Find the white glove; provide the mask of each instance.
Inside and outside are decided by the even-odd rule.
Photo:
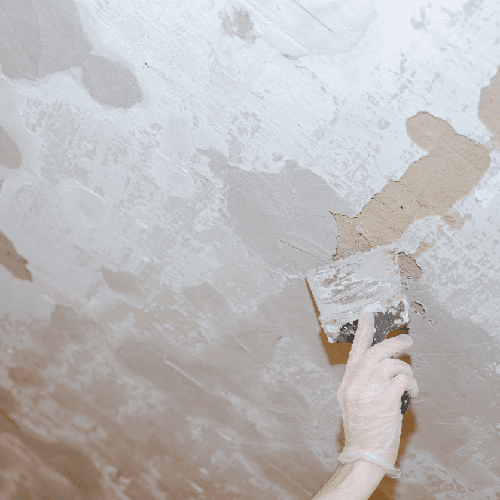
[[[405,334],[388,339],[372,347],[374,331],[374,317],[372,312],[364,311],[358,322],[358,327],[350,353],[342,383],[337,393],[342,412],[345,437],[345,446],[337,461],[343,463],[350,462],[360,458],[381,466],[389,477],[398,478],[401,470],[394,468],[399,448],[403,415],[401,413],[401,397],[406,389],[414,399],[418,394],[418,387],[411,368],[406,362],[390,358],[410,348],[413,342],[410,336]]]

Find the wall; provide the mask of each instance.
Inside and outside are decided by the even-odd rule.
[[[1,328],[0,371],[0,497],[7,499],[219,499],[307,499],[320,489],[331,475],[342,447],[342,419],[336,396],[345,368],[349,344],[328,345],[304,278],[305,272],[336,258],[382,245],[399,249],[402,275],[412,306],[409,331],[415,342],[408,357],[421,390],[404,419],[399,480],[384,478],[372,499],[500,499],[499,414],[500,350],[500,196],[500,12],[496,0],[442,1],[432,2],[227,0],[170,1],[2,0],[0,22],[0,306]]]

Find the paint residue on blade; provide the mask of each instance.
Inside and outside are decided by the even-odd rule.
[[[308,282],[320,312],[320,322],[328,337],[330,343],[339,342],[341,338],[341,330],[343,326],[358,319],[362,311],[366,309],[374,313],[381,312],[390,312],[394,318],[394,329],[408,322],[408,306],[406,295],[402,291],[398,263],[398,254],[394,251],[380,247],[368,252],[355,254],[342,260],[333,262],[321,269],[310,271],[307,275]]]

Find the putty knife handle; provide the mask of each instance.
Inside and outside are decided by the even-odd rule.
[[[411,397],[407,391],[406,390],[401,398],[402,403],[401,408],[401,413],[404,414],[408,411],[411,399]]]

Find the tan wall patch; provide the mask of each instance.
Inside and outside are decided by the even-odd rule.
[[[435,244],[435,241],[429,243],[424,242],[420,242],[418,247],[415,253],[410,256],[414,259],[415,259],[419,257]]]
[[[334,258],[339,259],[360,251],[366,251],[378,246],[390,244],[398,240],[415,220],[435,215],[445,215],[457,201],[465,196],[477,185],[489,166],[490,162],[487,148],[467,138],[456,133],[448,123],[425,112],[421,112],[406,121],[407,132],[412,141],[430,154],[411,164],[399,181],[390,181],[379,193],[375,194],[357,217],[351,218],[345,215],[333,214],[341,232],[338,248]],[[454,224],[459,224],[458,219],[450,215]]]
[[[403,252],[398,252],[398,264],[400,271],[401,275],[413,280],[418,281],[423,273],[422,269],[417,264],[414,257]]]
[[[466,219],[470,219],[472,215],[466,214],[464,218],[460,215],[458,211],[441,216],[441,220],[449,226],[453,228],[460,229],[464,226]]]
[[[31,273],[26,266],[28,261],[18,254],[10,240],[0,231],[0,264],[10,271],[17,278],[28,281],[32,281],[32,277]]]

